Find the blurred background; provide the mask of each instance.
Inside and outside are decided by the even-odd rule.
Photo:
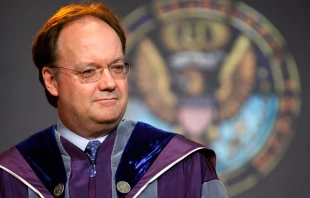
[[[105,1],[122,19],[128,37],[126,57],[134,65],[129,77],[130,87],[130,96],[129,105],[125,116],[132,119],[145,121],[160,128],[182,134],[215,150],[217,154],[217,170],[231,197],[245,198],[308,197],[307,180],[310,176],[308,151],[310,150],[307,120],[310,110],[308,106],[309,94],[307,90],[309,69],[308,65],[310,42],[308,38],[310,34],[308,5],[306,1],[297,0],[293,2],[288,0],[278,1],[256,0],[232,1],[214,0],[210,1],[186,0],[162,1],[158,0],[148,1],[137,0],[129,1],[112,0]],[[35,34],[50,16],[62,6],[74,1],[33,0],[29,1],[13,0],[2,2],[0,37],[0,88],[1,92],[0,113],[0,152],[4,150],[34,133],[56,123],[57,111],[48,104],[35,67],[31,60],[31,43]]]

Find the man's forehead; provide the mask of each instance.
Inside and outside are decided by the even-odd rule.
[[[82,17],[70,22],[64,26],[59,35],[57,43],[58,43],[57,46],[60,47],[59,45],[63,45],[67,47],[73,45],[77,43],[76,41],[78,41],[83,42],[80,39],[87,40],[91,39],[90,35],[97,34],[98,37],[98,35],[102,35],[104,34],[108,36],[111,36],[112,34],[117,35],[116,31],[105,22],[102,20],[96,17],[88,15]],[[98,42],[95,44],[99,46]],[[78,38],[80,40],[76,40]],[[100,34],[97,33],[100,32]]]

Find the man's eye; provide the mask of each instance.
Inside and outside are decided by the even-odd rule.
[[[113,65],[112,67],[111,65],[111,69],[115,72],[123,72],[124,70],[124,65]]]
[[[86,69],[81,72],[81,73],[83,77],[90,77],[94,75],[95,75],[96,71],[95,69]]]

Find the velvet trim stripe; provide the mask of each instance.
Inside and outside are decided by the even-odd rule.
[[[132,189],[143,176],[147,171],[156,159],[160,153],[175,135],[174,133],[170,133],[160,130],[142,122],[138,122],[135,127],[133,131],[125,148],[115,176],[115,185],[120,181],[124,181],[128,183]],[[127,194],[123,194],[117,191],[119,198],[124,198]]]
[[[63,162],[60,151],[57,145],[55,134],[55,126],[52,126],[44,130],[31,136],[20,143],[16,145],[16,147],[32,169],[44,185],[52,195],[56,186],[61,183],[66,185],[67,179],[65,168]],[[65,193],[58,197],[63,198]]]

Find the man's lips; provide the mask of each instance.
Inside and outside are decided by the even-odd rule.
[[[102,98],[95,100],[98,101],[111,101],[116,100],[118,99],[114,97],[112,98]]]

